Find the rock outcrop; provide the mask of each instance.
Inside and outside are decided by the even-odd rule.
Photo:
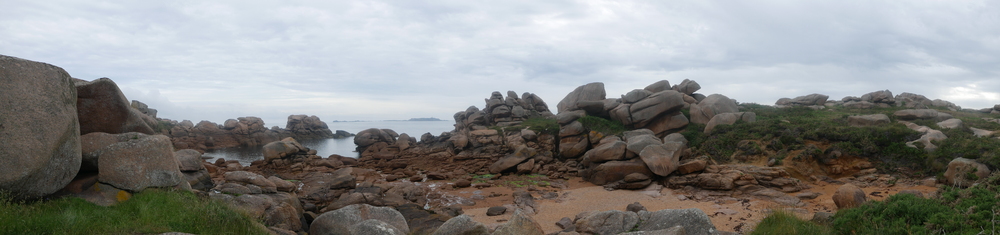
[[[98,158],[99,181],[126,190],[137,192],[149,187],[172,187],[184,182],[183,177],[180,171],[178,159],[174,157],[174,152],[168,137],[161,135],[148,135],[132,132],[115,135],[119,142],[105,146],[96,151]]]
[[[0,55],[0,110],[0,168],[0,190],[8,191],[18,198],[37,198],[53,193],[67,185],[79,171],[81,160],[80,124],[78,120],[77,101],[77,93],[72,79],[67,72],[60,68],[49,64]]]
[[[324,138],[346,138],[354,135],[340,130],[334,132],[329,129],[326,123],[315,116],[297,115],[290,115],[285,130],[276,126],[268,129],[262,119],[255,117],[244,117],[226,120],[222,125],[207,121],[202,121],[196,124],[186,120],[179,122],[162,118],[160,122],[165,124],[163,134],[170,136],[175,148],[180,149],[196,149],[201,150],[227,148],[241,146],[259,146],[290,137],[301,140]]]
[[[78,97],[77,102],[81,135],[93,132],[102,132],[116,134],[131,132],[137,132],[147,134],[153,134],[154,132],[151,126],[156,126],[156,121],[150,117],[131,107],[130,101],[124,95],[115,82],[107,78],[102,78],[92,81],[79,81],[75,83]]]
[[[696,104],[692,104],[690,108],[690,120],[692,123],[707,124],[715,115],[723,113],[731,113],[738,112],[738,108],[736,102],[725,96],[720,94],[712,94],[707,97]]]
[[[557,105],[558,114],[566,111],[581,110],[580,103],[590,101],[601,101],[606,99],[606,92],[603,83],[599,82],[591,83],[578,87],[564,97]]]

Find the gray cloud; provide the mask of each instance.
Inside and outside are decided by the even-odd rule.
[[[688,78],[702,83],[704,93],[720,93],[744,102],[771,104],[777,99],[819,92],[837,98],[890,88],[894,93],[911,92],[949,100],[966,107],[978,108],[1000,103],[1000,70],[1000,25],[997,2],[987,1],[712,2],[708,1],[507,1],[499,2],[439,1],[332,1],[328,2],[216,1],[145,2],[141,1],[13,1],[0,10],[0,53],[55,64],[81,79],[113,78],[129,97],[147,102],[166,118],[220,121],[241,116],[260,116],[270,125],[282,125],[288,114],[317,114],[325,120],[396,119],[431,116],[444,118],[471,105],[482,106],[491,91],[534,92],[553,105],[576,86],[595,81],[605,82],[611,98],[662,79],[676,83]]]

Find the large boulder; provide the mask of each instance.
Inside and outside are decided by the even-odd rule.
[[[800,96],[790,100],[789,103],[792,105],[800,105],[805,106],[820,105],[824,105],[830,96],[819,94],[814,94],[816,93],[804,96]]]
[[[960,187],[969,187],[976,181],[988,177],[992,171],[987,166],[972,159],[968,159],[959,157],[961,158],[956,158],[949,163],[946,171],[944,174],[945,183],[948,185]]]
[[[495,174],[500,173],[514,167],[528,159],[534,157],[537,153],[536,149],[527,147],[522,145],[523,146],[518,147],[513,154],[510,154],[503,157],[489,167],[490,174]]]
[[[182,149],[174,152],[174,157],[178,160],[179,164],[179,170],[183,172],[187,172],[198,171],[204,169],[202,162],[202,153],[192,149]]]
[[[670,85],[669,81],[665,80],[661,80],[656,82],[655,82],[645,87],[643,90],[649,91],[650,93],[654,93],[666,90],[672,89],[671,85]]]
[[[963,125],[963,121],[960,119],[955,118],[951,118],[937,123],[938,126],[942,128],[949,129],[961,128]]]
[[[872,126],[888,124],[890,120],[888,116],[884,114],[873,114],[869,115],[864,115],[848,116],[848,124],[855,127]]]
[[[451,235],[455,234],[468,235],[490,235],[489,231],[485,225],[474,220],[467,215],[464,214],[450,219],[440,226],[432,235]]]
[[[953,118],[953,116],[947,113],[939,112],[933,109],[907,109],[903,110],[896,111],[893,115],[900,119],[905,120],[926,120],[930,119],[931,120],[942,121]]]
[[[388,133],[381,129],[375,128],[370,128],[357,133],[354,139],[354,143],[360,148],[367,147],[378,142],[385,142],[390,144],[394,143],[395,139]]]
[[[839,187],[832,197],[833,200],[838,208],[839,209],[844,209],[853,208],[859,206],[867,201],[867,197],[864,191],[860,188],[852,184],[847,183]]]
[[[738,121],[742,120],[744,122],[756,122],[756,114],[752,112],[739,112],[737,113],[724,113],[714,116],[706,125],[704,132],[706,134],[710,134],[715,127],[719,125],[730,125],[734,124]]]
[[[616,141],[610,141],[600,144],[593,149],[589,151],[584,155],[587,160],[591,162],[598,163],[615,160],[622,160],[625,156],[626,147],[626,143],[617,139]]]
[[[652,231],[670,229],[679,226],[683,226],[687,235],[711,235],[718,234],[718,232],[708,216],[702,210],[695,208],[689,209],[667,209],[653,212],[645,211],[640,211],[638,214],[641,222],[636,230],[641,231]]]
[[[499,226],[491,235],[541,235],[545,234],[541,226],[528,215],[520,209],[516,209],[512,217],[505,223]]]
[[[601,101],[606,99],[606,92],[603,83],[599,82],[591,83],[578,87],[564,97],[557,105],[557,114],[566,111],[579,110],[578,104],[582,101]]]
[[[335,136],[326,123],[320,120],[320,118],[314,115],[313,116],[301,115],[290,115],[287,119],[286,130],[290,131],[299,139],[309,139],[332,138]]]
[[[637,158],[625,161],[609,161],[592,168],[584,170],[582,173],[584,180],[597,185],[603,185],[625,179],[626,176],[636,172],[648,176],[654,175],[641,159]]]
[[[684,102],[682,94],[676,91],[670,90],[655,93],[631,105],[629,109],[630,113],[631,122],[635,127],[640,128],[644,127],[650,124],[655,118],[666,115],[673,116],[672,114],[680,111],[686,103]]]
[[[109,145],[99,150],[98,154],[99,181],[123,189],[135,192],[140,191],[148,187],[170,187],[180,184],[184,179],[179,169],[179,162],[174,156],[173,148],[169,138],[162,135],[147,135],[140,133],[126,133],[118,135],[127,136],[124,141]]]
[[[80,129],[76,110],[77,96],[72,79],[64,70],[53,65],[0,55],[0,115],[0,190],[9,192],[18,198],[35,198],[51,194],[67,185],[78,173],[82,159],[81,154]]]
[[[650,145],[644,148],[639,154],[640,157],[653,173],[662,176],[666,176],[675,171],[679,165],[679,160],[686,147],[682,142],[671,141],[663,144],[655,145]]]
[[[692,80],[686,79],[684,79],[681,83],[673,87],[673,90],[675,90],[684,94],[688,95],[692,95],[699,90],[700,90],[701,86],[696,82]]]
[[[584,234],[617,234],[632,230],[639,221],[639,216],[634,212],[630,212],[614,210],[585,214],[587,215],[578,219],[575,224],[577,232]]]
[[[293,137],[289,137],[279,141],[272,142],[267,144],[262,147],[262,153],[266,161],[267,160],[278,159],[290,156],[304,149]]]
[[[733,113],[739,111],[736,103],[726,96],[719,94],[713,94],[696,104],[692,104],[690,108],[690,122],[700,124],[707,124],[715,115],[723,113]]]
[[[564,137],[560,138],[559,147],[560,153],[563,157],[568,158],[576,158],[584,154],[590,145],[589,137],[586,135],[579,135],[575,136]]]
[[[130,132],[137,132],[147,134],[154,134],[153,130],[150,126],[146,119],[151,119],[136,109],[132,108],[130,102],[124,95],[115,82],[107,78],[101,78],[90,82],[82,81],[76,81],[77,95],[77,104],[80,126],[80,134],[85,134],[95,132],[102,132],[116,134]]]
[[[399,212],[389,207],[378,207],[365,204],[354,204],[336,210],[327,212],[315,218],[310,227],[309,234],[318,235],[333,235],[368,234],[366,233],[355,233],[352,228],[359,224],[371,220],[379,221],[378,225],[392,227],[384,229],[391,230],[398,230],[399,234],[409,234],[409,228],[403,215]],[[367,228],[373,226],[362,226],[359,228]],[[388,233],[379,233],[383,235]]]
[[[868,93],[862,96],[860,100],[873,103],[877,103],[894,104],[895,100],[890,90],[883,90],[881,91],[877,91]]]

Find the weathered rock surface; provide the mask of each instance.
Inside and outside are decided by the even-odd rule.
[[[704,132],[706,134],[710,134],[715,127],[719,125],[730,125],[734,124],[738,121],[741,121],[750,123],[756,121],[756,114],[752,112],[739,112],[737,113],[722,113],[714,116],[706,125]]]
[[[133,132],[148,134],[153,134],[153,130],[150,126],[155,125],[155,121],[132,107],[129,101],[114,82],[107,78],[101,78],[90,82],[82,81],[76,82],[77,94],[77,104],[80,126],[80,133],[85,134],[95,132],[102,132],[114,134]]]
[[[490,234],[487,228],[481,223],[475,221],[467,215],[461,215],[450,219],[440,226],[432,235],[451,235],[455,234],[468,235],[488,235]]]
[[[639,216],[634,212],[630,212],[614,210],[591,213],[577,220],[575,224],[577,232],[584,234],[617,234],[631,230],[639,221]]]
[[[739,111],[736,103],[726,96],[719,94],[713,94],[696,104],[692,104],[690,110],[690,122],[700,124],[707,124],[715,115],[723,113],[733,113]]]
[[[147,135],[139,133],[123,133],[119,139],[125,139],[125,141],[112,144],[98,150],[99,160],[98,164],[100,181],[119,188],[135,192],[140,191],[148,187],[168,187],[177,185],[183,181],[182,174],[179,169],[179,162],[175,156],[168,137],[161,135]]]
[[[873,114],[869,115],[848,116],[848,125],[856,127],[868,126],[872,126],[888,124],[890,120],[888,116],[884,114]]]
[[[270,160],[283,158],[289,156],[298,152],[304,149],[294,138],[289,137],[281,140],[269,143],[263,146],[262,151],[265,160]]]
[[[18,198],[36,198],[53,193],[67,185],[78,172],[82,161],[81,154],[80,127],[77,116],[77,94],[72,79],[64,70],[53,65],[0,55],[0,115],[0,190],[8,191]]]
[[[581,108],[577,105],[582,101],[600,101],[606,99],[606,92],[603,83],[595,82],[596,83],[591,83],[578,87],[564,97],[557,105],[557,110],[559,114],[565,111],[579,110]]]
[[[516,210],[513,216],[509,219],[507,223],[500,225],[491,235],[543,235],[544,232],[540,225],[536,222],[528,215],[520,210]]]
[[[397,230],[392,232],[386,233],[380,232],[376,234],[409,234],[409,228],[405,219],[401,213],[389,207],[377,207],[365,204],[354,204],[340,209],[324,213],[316,218],[310,226],[309,234],[322,235],[353,234],[370,234],[368,233],[355,233],[355,231],[372,231],[370,230],[360,230],[353,227],[366,221],[373,220],[381,222],[380,224],[373,224],[363,225],[359,229],[376,228],[381,227],[385,230]]]
[[[644,148],[639,154],[640,157],[650,170],[657,175],[664,176],[668,175],[676,170],[679,166],[679,160],[686,146],[680,142],[672,142],[674,141],[658,145],[650,145]]]
[[[962,120],[956,118],[952,118],[937,123],[938,126],[942,128],[948,129],[952,129],[959,128],[963,127],[963,123]]]
[[[838,209],[842,209],[853,208],[859,206],[867,201],[867,197],[864,191],[860,188],[852,184],[845,184],[840,186],[834,194],[833,199],[838,208]]]
[[[295,134],[296,138],[304,140],[307,139],[334,138],[335,134],[331,131],[326,123],[320,120],[320,118],[314,115],[313,116],[301,115],[290,115],[287,120],[286,128],[285,129]]]
[[[178,160],[179,164],[179,170],[183,172],[198,171],[204,169],[204,167],[202,164],[201,153],[195,150],[189,149],[182,149],[174,152],[174,157]]]
[[[685,78],[682,82],[673,87],[673,90],[675,90],[684,94],[689,95],[693,95],[695,91],[696,92],[701,89],[701,86],[696,82],[692,80],[686,79]]]
[[[677,226],[683,226],[686,234],[693,235],[712,235],[718,232],[708,216],[702,210],[695,208],[689,209],[667,209],[654,212],[642,211],[638,213],[639,219],[644,222],[639,224],[638,231],[654,231],[658,230],[671,229]]]
[[[952,186],[965,187],[970,187],[976,180],[985,178],[990,175],[991,171],[987,166],[972,159],[960,158],[956,158],[949,162],[946,172],[944,174],[945,184]]]
[[[931,109],[908,109],[904,110],[895,111],[893,115],[900,119],[905,120],[915,120],[920,119],[925,120],[930,119],[938,121],[942,121],[953,118],[951,114],[941,112]]]

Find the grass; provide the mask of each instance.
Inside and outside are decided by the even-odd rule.
[[[266,230],[246,215],[230,208],[223,202],[200,198],[192,193],[179,191],[150,189],[136,194],[129,200],[113,206],[107,207],[98,206],[78,198],[64,198],[47,201],[31,202],[14,202],[6,197],[0,200],[0,234],[155,234],[167,232],[181,232],[197,234],[269,234]]]
[[[800,234],[821,235],[832,234],[830,228],[808,221],[803,220],[791,213],[781,210],[775,210],[775,211],[763,219],[757,226],[751,234],[754,235],[795,235]]]
[[[593,116],[583,116],[577,120],[588,130],[595,131],[603,134],[606,136],[620,135],[622,132],[630,130],[619,122],[599,117]]]

